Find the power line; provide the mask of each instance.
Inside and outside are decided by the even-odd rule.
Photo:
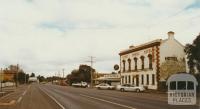
[[[88,57],[91,59],[85,62],[90,62],[91,66],[92,68],[93,66],[94,61],[95,63],[94,58],[96,57],[90,56]]]

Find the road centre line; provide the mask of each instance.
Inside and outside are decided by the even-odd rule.
[[[45,91],[43,90],[46,90],[39,87],[42,92],[43,92],[49,97],[57,104],[63,109],[65,109],[65,107],[60,103],[52,96],[50,95]]]
[[[81,96],[93,99],[105,102],[116,105],[127,108],[132,109],[136,109],[136,108],[129,106],[117,103],[106,100],[99,98],[94,97],[82,94],[79,95]]]
[[[25,90],[22,95],[23,97],[27,92],[27,90]]]

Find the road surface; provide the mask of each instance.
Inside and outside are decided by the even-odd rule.
[[[199,106],[195,105],[196,106],[172,106],[167,104],[167,96],[163,94],[142,93],[128,92],[123,92],[111,90],[100,90],[88,88],[77,88],[62,86],[52,85],[48,84],[46,85],[42,85],[34,84],[29,87],[22,95],[23,95],[21,99],[19,98],[17,101],[16,105],[12,106],[8,108],[1,108],[0,106],[0,109],[199,109]]]

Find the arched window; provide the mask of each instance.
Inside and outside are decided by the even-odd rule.
[[[128,71],[131,71],[131,59],[128,59]]]
[[[144,56],[139,57],[141,58],[141,62],[142,64],[141,68],[143,71],[144,67]]]
[[[137,70],[137,58],[135,56],[134,60],[135,66],[135,70]]]
[[[149,61],[149,69],[153,69],[152,64],[152,55],[150,54],[148,55]]]
[[[125,72],[125,62],[126,64],[125,60],[122,61],[123,65],[123,72]]]

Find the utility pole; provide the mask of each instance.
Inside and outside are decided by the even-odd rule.
[[[90,56],[89,55],[90,60],[85,62],[90,62],[91,66],[90,65],[91,69],[90,71],[91,77],[91,84],[90,82],[91,86],[90,85],[91,89],[93,86],[93,71],[92,73],[93,65],[94,61],[95,63],[94,58],[96,57]]]
[[[63,81],[64,79],[64,71],[65,69],[64,68],[62,69],[63,73]]]
[[[59,70],[58,72],[59,81],[59,85],[61,85],[62,79],[62,72],[61,74]]]
[[[64,83],[64,67],[62,70],[63,74],[63,78],[61,80],[61,85],[65,84]]]
[[[24,71],[25,75],[25,85],[26,83],[26,73]]]
[[[17,67],[16,78],[16,87],[18,87],[18,75],[19,65],[17,63]]]
[[[2,86],[3,78],[3,74],[2,67],[0,72],[1,78],[0,77],[1,81],[1,93],[2,91]]]

